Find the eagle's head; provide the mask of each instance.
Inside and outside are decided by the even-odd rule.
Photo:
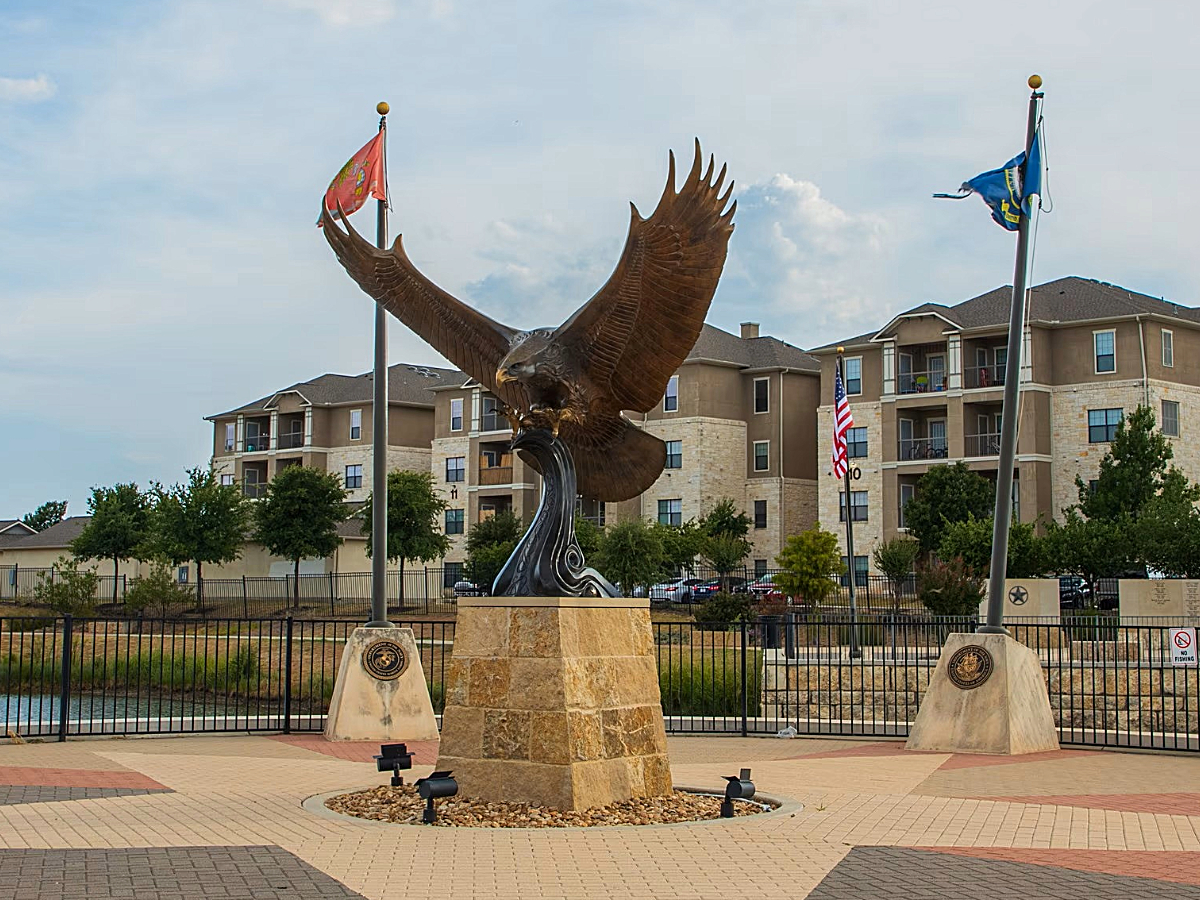
[[[562,353],[552,340],[553,329],[540,329],[524,333],[501,361],[496,372],[496,382],[501,385],[508,382],[518,382],[526,387],[533,402],[542,405],[560,405],[559,399],[563,392],[565,374],[562,370]]]

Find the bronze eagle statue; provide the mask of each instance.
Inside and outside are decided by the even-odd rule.
[[[628,420],[622,411],[649,412],[662,398],[670,380],[698,339],[726,258],[736,201],[728,205],[734,182],[722,193],[726,166],[713,179],[714,161],[711,155],[705,172],[698,139],[693,165],[681,188],[676,192],[675,157],[671,152],[666,186],[654,212],[647,220],[631,202],[631,222],[623,253],[607,283],[559,327],[521,331],[501,324],[454,298],[423,275],[408,258],[399,235],[390,250],[378,249],[356,233],[343,214],[344,232],[322,205],[323,234],[348,273],[371,297],[502,402],[514,427],[550,428],[569,448],[577,471],[577,490],[584,497],[612,503],[633,498],[650,487],[665,467],[665,444]],[[536,468],[539,462],[523,454]]]

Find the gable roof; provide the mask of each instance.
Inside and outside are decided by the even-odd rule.
[[[817,359],[799,348],[773,337],[743,338],[705,323],[696,343],[687,357],[688,360],[712,360],[731,363],[743,368],[787,368],[819,373],[820,364]]]
[[[0,532],[0,549],[21,549],[40,548],[49,549],[66,548],[82,531],[90,521],[91,516],[71,516],[41,531],[25,534],[15,534],[11,532]]]
[[[37,530],[25,524],[22,520],[16,519],[0,519],[0,535],[11,533],[12,536],[32,534]]]
[[[370,404],[373,393],[373,372],[353,376],[330,373],[283,388],[248,404],[204,418],[210,420],[239,413],[268,411],[276,397],[291,392],[297,393],[314,406],[329,406],[358,402]],[[388,374],[389,403],[434,406],[434,396],[431,391],[439,387],[461,384],[468,376],[456,369],[400,363],[389,367]]]

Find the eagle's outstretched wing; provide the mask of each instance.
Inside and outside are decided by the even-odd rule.
[[[697,139],[693,166],[680,191],[675,192],[675,159],[671,153],[669,174],[663,195],[650,219],[643,219],[631,203],[631,223],[624,251],[611,278],[593,297],[556,331],[555,338],[568,354],[584,361],[584,372],[604,397],[613,400],[613,410],[649,411],[661,400],[671,375],[675,373],[698,339],[725,261],[736,201],[725,210],[733,185],[720,194],[726,171],[724,165],[713,183],[713,158],[702,176],[702,153]]]
[[[406,255],[399,235],[390,250],[376,248],[359,236],[343,217],[347,231],[341,229],[324,207],[321,216],[324,235],[342,265],[363,290],[454,364],[515,409],[528,408],[524,387],[515,382],[496,384],[495,375],[499,363],[509,351],[512,339],[518,332],[493,320],[450,295],[421,274]]]

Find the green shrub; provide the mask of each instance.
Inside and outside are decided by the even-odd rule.
[[[38,616],[15,616],[3,618],[4,629],[10,632],[29,632],[38,631],[48,628],[53,628],[57,626],[57,621],[54,617]]]
[[[148,609],[163,616],[174,607],[190,604],[193,598],[191,588],[177,583],[166,561],[160,559],[152,561],[150,565],[150,572],[146,575],[133,579],[125,596],[125,607],[132,612],[141,612]]]
[[[664,715],[740,716],[742,712],[742,654],[737,649],[685,657],[676,661],[660,660],[659,678]],[[747,713],[751,716],[759,716],[761,707],[762,652],[752,651],[746,658]]]
[[[78,560],[61,557],[48,576],[44,573],[38,573],[38,583],[34,589],[35,600],[59,613],[85,617],[94,613],[96,597],[100,582],[98,574],[92,570],[80,570]]]
[[[970,616],[978,614],[980,603],[984,595],[984,579],[976,575],[959,557],[947,562],[934,562],[922,567],[918,574],[918,596],[922,604],[934,614],[942,616]]]
[[[738,622],[749,620],[753,615],[753,608],[749,594],[717,593],[697,607],[694,616],[697,622],[704,626],[713,626],[720,629],[725,629]]]

